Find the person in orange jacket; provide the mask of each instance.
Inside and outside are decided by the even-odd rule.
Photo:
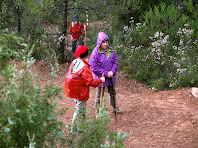
[[[74,54],[75,57],[79,57],[75,59],[74,59],[71,64],[68,72],[65,79],[65,83],[64,92],[67,96],[67,97],[74,98],[75,104],[76,104],[75,109],[75,111],[73,115],[72,123],[77,122],[79,117],[82,116],[84,116],[83,113],[86,109],[86,103],[89,98],[89,90],[90,86],[93,87],[97,87],[99,86],[101,82],[105,82],[105,78],[103,77],[102,77],[99,79],[93,79],[92,73],[90,69],[88,54],[89,52],[87,47],[83,45],[80,45],[76,50]]]
[[[76,42],[78,41],[80,45],[84,45],[83,40],[83,35],[82,30],[85,30],[85,26],[80,22],[78,16],[75,16],[74,19],[74,21],[70,24],[69,29],[69,34],[72,41],[72,52],[75,53],[76,47]]]

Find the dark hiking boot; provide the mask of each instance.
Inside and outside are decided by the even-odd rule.
[[[123,110],[122,112],[118,107],[111,109],[111,111],[113,114],[116,110],[116,113],[121,114],[123,114]]]

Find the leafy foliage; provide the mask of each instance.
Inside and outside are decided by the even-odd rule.
[[[196,28],[193,23],[194,17],[192,21],[184,15],[182,16],[179,12],[174,6],[170,6],[166,7],[166,5],[162,3],[159,7],[155,7],[147,12],[144,17],[145,21],[142,26],[142,23],[138,23],[135,25],[133,20],[131,20],[131,27],[125,27],[125,40],[124,45],[118,46],[118,50],[117,50],[120,63],[120,67],[128,74],[132,77],[139,81],[145,81],[149,84],[154,88],[160,90],[172,88],[177,88],[183,86],[196,86],[198,80],[196,76],[197,66],[198,54],[196,49],[197,45]],[[189,23],[185,23],[187,19]],[[194,6],[192,9],[195,10]]]
[[[3,74],[7,75],[5,74],[7,73],[3,70],[7,70],[8,68],[9,61],[11,60],[11,57],[18,56],[18,51],[20,51],[20,42],[22,39],[21,37],[15,36],[15,33],[14,32],[10,34],[9,35],[9,30],[8,29],[1,31],[0,29],[0,62],[1,60],[0,65],[0,71],[1,69],[0,73]]]
[[[1,108],[0,113],[2,118],[0,120],[0,131],[1,129],[0,140],[1,138],[0,145],[3,147],[24,147],[29,145],[29,138],[35,137],[34,142],[42,147],[47,147],[46,142],[52,146],[56,144],[56,139],[60,138],[62,131],[62,123],[57,120],[58,114],[56,101],[59,96],[60,99],[59,93],[61,88],[53,86],[52,84],[46,85],[43,89],[37,78],[32,74],[31,70],[28,69],[34,61],[31,57],[31,53],[26,52],[27,44],[21,42],[22,39],[18,37],[13,34],[7,34],[7,32],[3,32],[3,34],[0,34],[1,40],[0,49],[1,47],[1,66],[1,85],[0,83],[1,93],[0,106]],[[10,56],[14,54],[13,53],[24,60],[17,69],[13,64],[10,63]],[[20,52],[15,50],[20,46]],[[10,43],[5,41],[10,40]]]
[[[67,147],[84,147],[88,148],[97,147],[107,147],[124,148],[123,142],[126,138],[128,135],[129,134],[120,131],[120,132],[113,131],[109,130],[108,126],[108,122],[111,120],[107,109],[103,105],[100,109],[100,112],[97,116],[97,118],[93,118],[88,115],[84,118],[81,117],[77,123],[74,123],[69,126],[75,129],[77,128],[80,133],[79,132],[75,132],[68,134],[69,137],[73,137],[67,139],[71,139],[66,142],[68,143]],[[80,134],[80,140],[78,137]]]

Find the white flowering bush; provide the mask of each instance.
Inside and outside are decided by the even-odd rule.
[[[173,79],[171,82],[169,86],[170,87],[186,86],[197,85],[198,77],[196,73],[197,73],[198,69],[198,49],[197,51],[198,44],[198,40],[197,38],[193,39],[192,34],[193,36],[193,29],[188,28],[188,24],[185,24],[183,29],[179,28],[179,30],[177,33],[180,39],[179,41],[179,45],[175,46],[172,47],[175,52],[175,55],[173,56],[169,56],[170,60],[173,63],[175,72],[173,76],[172,75]]]
[[[158,7],[155,7],[154,11],[149,10],[149,11],[146,15],[147,20],[146,23],[140,24],[142,23],[134,24],[134,21],[131,21],[131,26],[127,26],[124,28],[125,36],[125,43],[116,47],[119,59],[120,69],[122,69],[130,76],[138,81],[144,81],[148,83],[152,88],[160,90],[165,89],[169,89],[176,88],[184,86],[197,86],[198,84],[197,68],[198,58],[198,52],[197,48],[198,46],[197,35],[196,31],[197,29],[196,25],[191,22],[194,22],[187,17],[183,15],[183,19],[178,19],[177,23],[171,25],[166,23],[167,20],[160,20],[161,18],[165,18],[167,17],[162,15],[168,15],[172,21],[177,18],[178,18],[179,14],[175,9],[169,6],[166,10],[165,4],[162,4],[160,11]],[[181,24],[183,21],[181,20],[188,20],[189,23]],[[153,23],[153,20],[157,20],[156,24]],[[159,12],[163,10],[163,14]]]
[[[157,89],[172,88],[177,88],[181,86],[192,86],[197,85],[198,78],[197,74],[198,53],[197,49],[198,45],[198,39],[192,39],[193,29],[187,29],[184,25],[183,29],[179,28],[178,33],[176,34],[179,38],[179,44],[172,46],[171,41],[170,43],[169,35],[164,35],[164,33],[157,31],[153,37],[149,37],[152,41],[149,47],[145,49],[142,45],[138,47],[133,46],[131,47],[124,46],[122,45],[117,47],[118,58],[123,60],[120,60],[120,68],[121,68],[132,77],[136,78],[139,81],[145,81],[149,83],[149,84]]]

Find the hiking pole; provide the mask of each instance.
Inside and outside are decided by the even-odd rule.
[[[85,28],[85,47],[86,45],[86,26]],[[85,27],[85,24],[84,25]]]
[[[103,94],[103,81],[102,84],[100,91],[101,91],[100,98],[100,102],[99,113],[100,115],[102,102]],[[102,73],[102,77],[104,77],[104,73]]]
[[[112,91],[113,103],[115,117],[116,122],[117,122],[116,109],[116,102],[114,94],[114,90],[113,81],[111,77],[110,79]]]
[[[86,36],[86,28],[88,25],[88,15],[86,10],[86,20],[87,24],[85,28],[85,47],[86,45],[86,39],[87,41]],[[85,24],[84,23],[84,25],[85,25]]]
[[[102,104],[103,92],[103,81],[102,83],[101,89],[100,102],[100,108]],[[102,77],[104,77],[104,73],[102,73]]]

